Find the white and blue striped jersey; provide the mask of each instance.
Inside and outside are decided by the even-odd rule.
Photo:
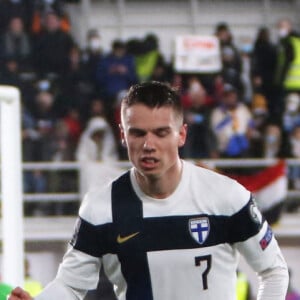
[[[99,277],[99,270],[102,265],[110,281],[114,284],[117,297],[123,300],[211,300],[222,299],[235,300],[236,271],[240,252],[255,271],[260,272],[284,263],[278,245],[269,226],[258,210],[249,191],[235,181],[215,172],[184,162],[181,182],[172,195],[164,199],[155,199],[143,194],[137,183],[132,169],[108,185],[89,192],[86,196],[80,209],[76,228],[68,250],[64,257],[55,280],[75,290],[84,290],[96,288]],[[38,299],[49,299],[42,294]]]

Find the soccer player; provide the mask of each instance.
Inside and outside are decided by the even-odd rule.
[[[111,183],[88,192],[79,211],[79,216],[73,238],[60,266],[56,277],[35,300],[70,299],[83,299],[87,290],[96,288],[100,269],[102,266],[114,286],[118,299],[135,300],[213,300],[220,299],[235,300],[236,275],[239,253],[244,256],[259,278],[258,300],[284,300],[288,284],[288,269],[271,229],[260,213],[249,191],[232,179],[180,159],[177,149],[185,144],[187,128],[183,121],[183,112],[178,94],[166,85],[158,82],[149,82],[133,86],[123,100],[121,110],[121,136],[133,167]],[[27,300],[32,299],[21,289],[16,287],[8,300]]]

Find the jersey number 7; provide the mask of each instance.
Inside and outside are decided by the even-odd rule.
[[[202,274],[202,278],[203,288],[204,290],[208,289],[207,277],[209,272],[211,268],[211,262],[212,258],[211,255],[207,255],[203,256],[199,256],[195,257],[195,266],[201,266],[202,262],[206,261],[206,267],[203,273]]]

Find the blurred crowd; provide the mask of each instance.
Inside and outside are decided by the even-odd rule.
[[[245,40],[237,46],[229,24],[223,22],[216,24],[211,33],[219,39],[221,51],[222,70],[214,74],[190,74],[178,73],[174,70],[172,61],[168,62],[160,51],[159,38],[150,32],[143,38],[133,38],[125,41],[117,39],[111,41],[111,50],[103,52],[101,36],[98,30],[92,28],[87,32],[86,45],[82,48],[77,45],[71,33],[71,22],[61,0],[0,0],[0,84],[12,85],[20,88],[22,96],[22,145],[24,161],[108,161],[127,160],[126,153],[119,140],[118,125],[120,120],[119,107],[120,101],[131,85],[142,81],[153,80],[167,82],[179,91],[185,110],[186,123],[189,127],[187,142],[181,153],[182,157],[194,159],[213,158],[241,158],[300,157],[300,37],[288,19],[280,20],[276,27],[276,42],[271,39],[270,29],[265,27],[258,28],[255,40]],[[40,170],[26,172],[24,186],[25,192],[33,193],[58,190],[62,192],[71,190],[75,184],[73,177],[66,170],[63,181]],[[291,171],[293,188],[300,188],[300,169],[295,166]]]

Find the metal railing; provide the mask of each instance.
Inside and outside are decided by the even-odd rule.
[[[204,159],[198,161],[194,160],[192,162],[204,164],[211,168],[253,168],[269,166],[276,163],[277,159]],[[39,193],[23,193],[23,200],[26,202],[41,202],[45,201],[50,202],[69,202],[78,201],[81,197],[79,186],[79,181],[77,191],[71,192]],[[77,162],[25,162],[23,165],[23,171],[30,171],[39,170],[51,172],[52,171],[58,172],[67,171],[76,171],[79,175],[81,167],[81,164]],[[119,162],[115,162],[114,165],[125,170],[131,167],[130,161],[121,161]],[[292,166],[300,166],[300,159],[285,159],[288,168]],[[287,197],[291,199],[300,198],[300,190],[289,190]]]

